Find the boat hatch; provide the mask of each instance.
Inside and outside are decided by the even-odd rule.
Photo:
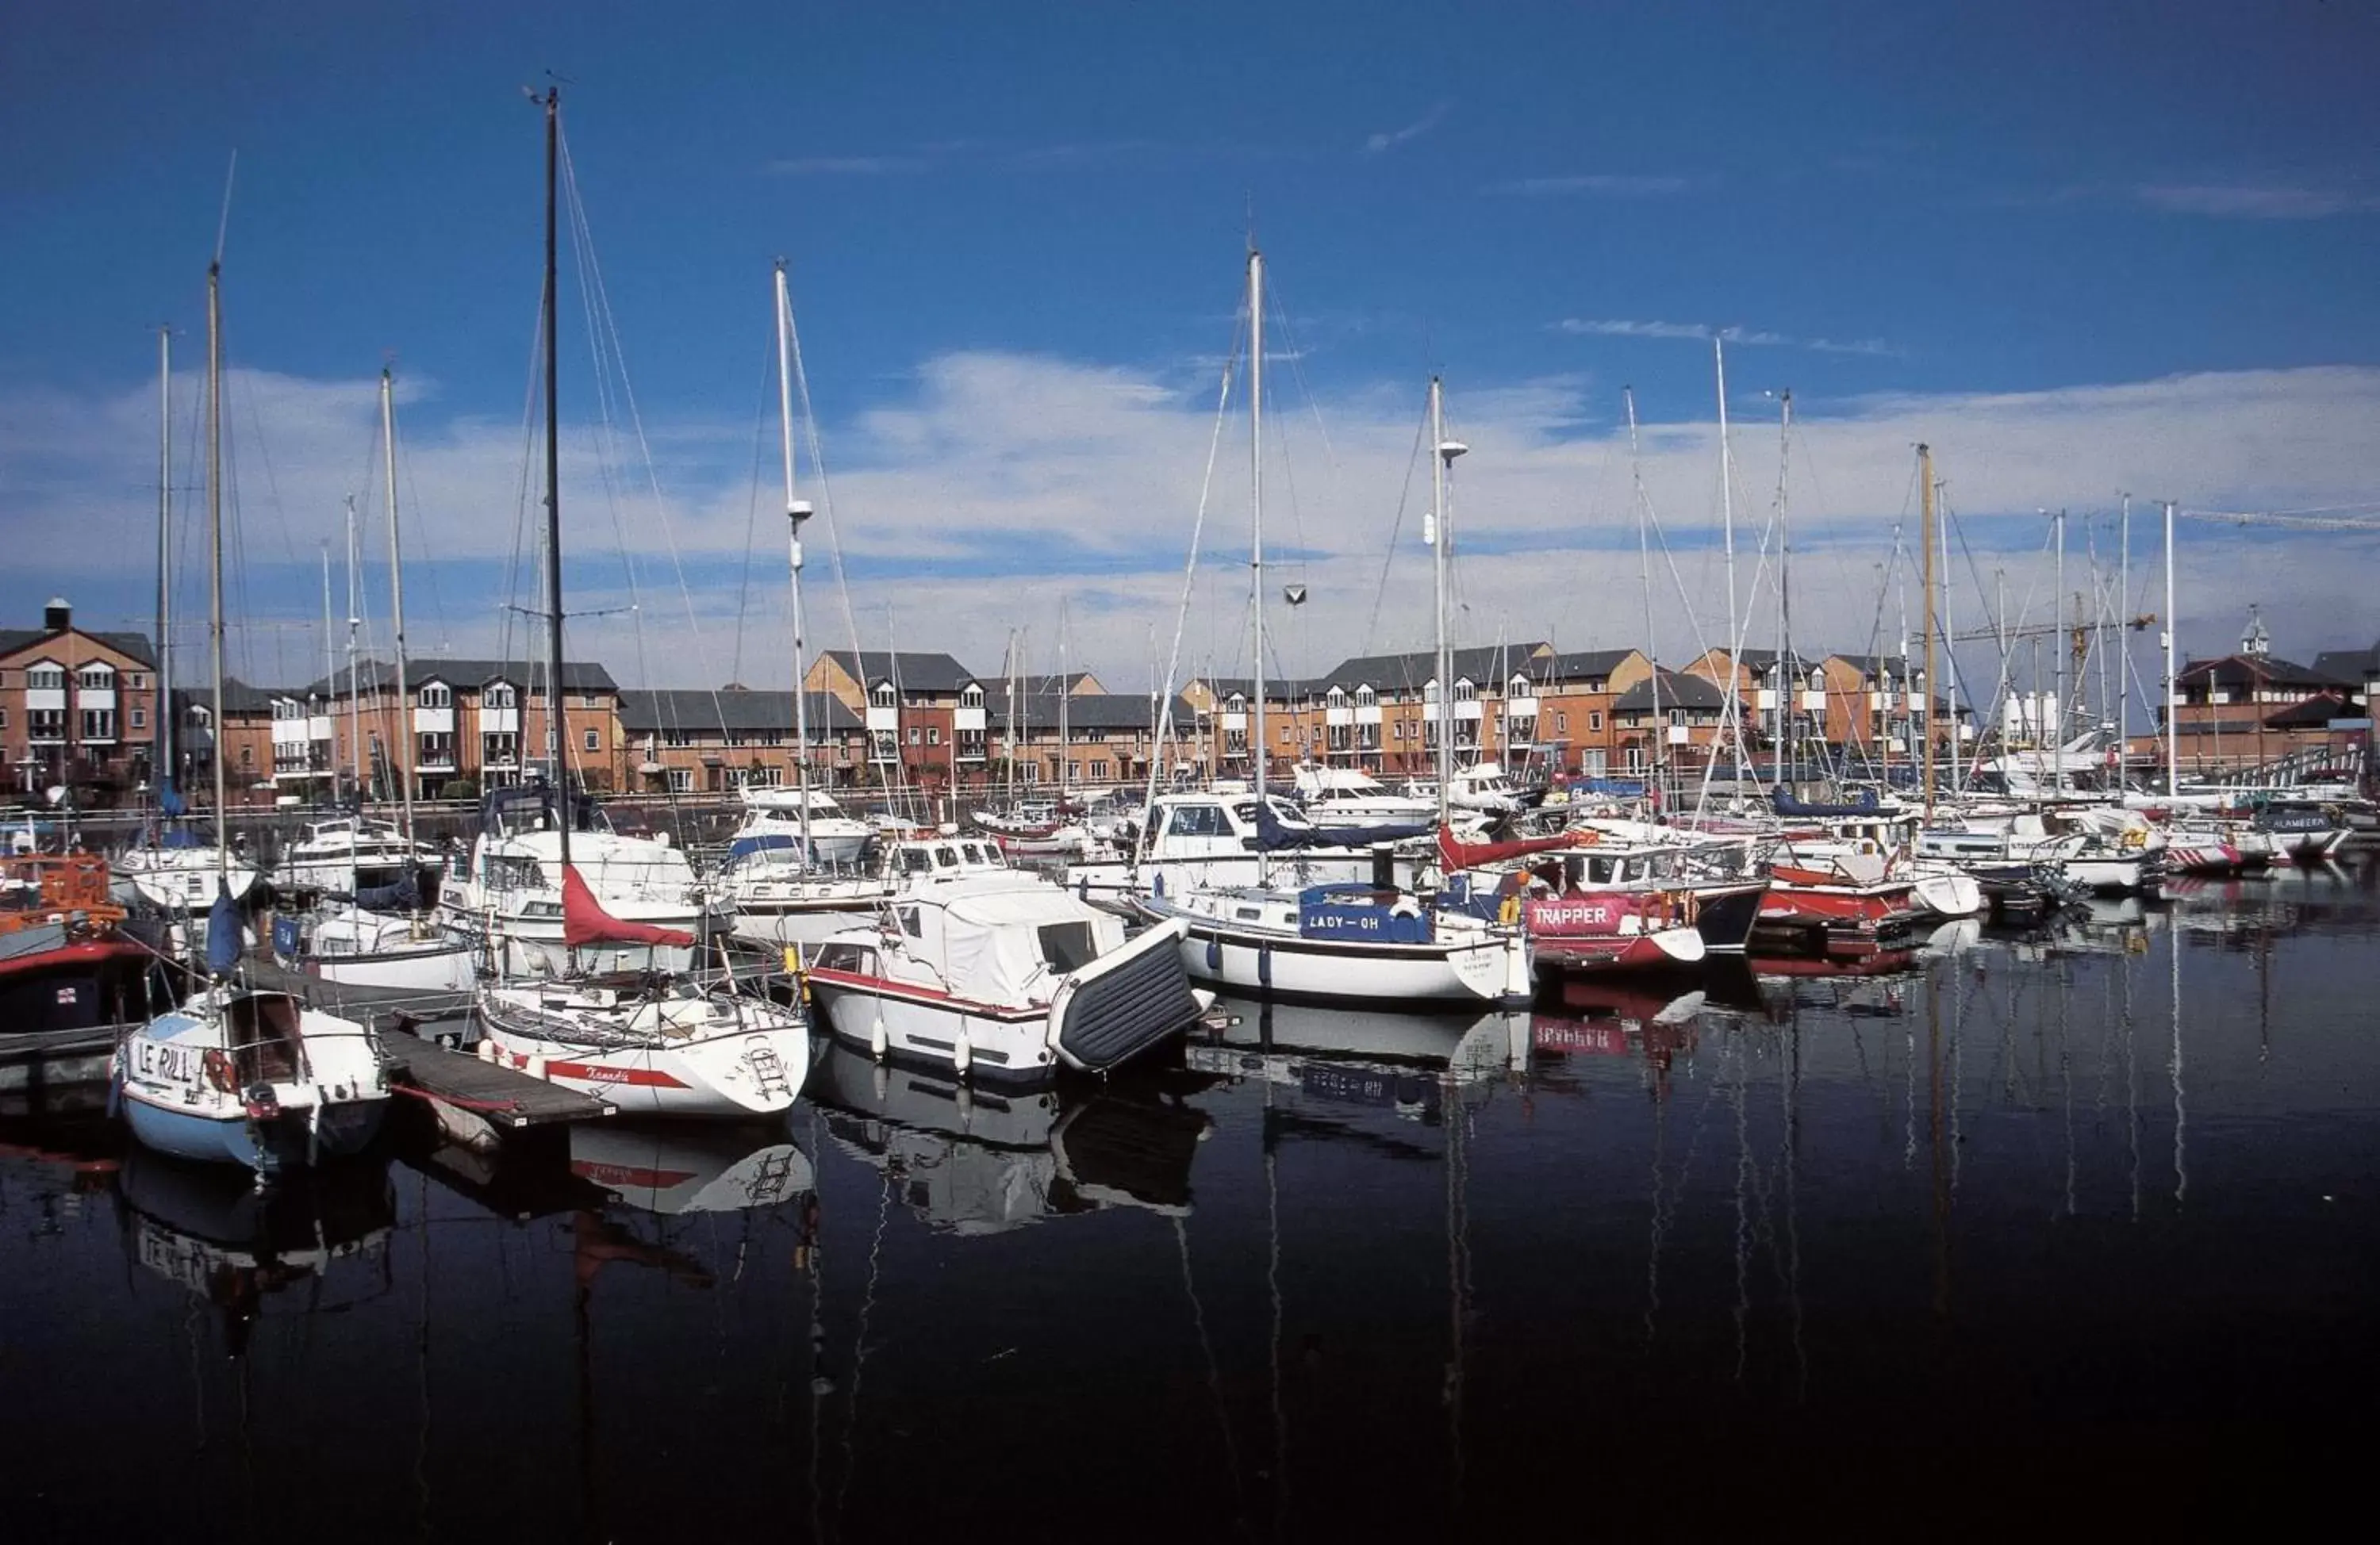
[[[299,1080],[305,1062],[300,1028],[300,1008],[295,999],[277,994],[253,994],[235,998],[227,1008],[227,1039],[233,1051],[237,1081],[242,1088],[257,1083],[286,1083]]]

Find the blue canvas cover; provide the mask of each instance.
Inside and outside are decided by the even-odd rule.
[[[1393,901],[1403,899],[1401,892],[1370,892],[1341,887],[1316,887],[1301,892],[1299,899],[1299,930],[1301,937],[1338,939],[1353,942],[1425,944],[1431,941],[1430,921],[1425,911],[1400,911],[1392,910]]]

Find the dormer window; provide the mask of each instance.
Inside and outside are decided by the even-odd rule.
[[[959,697],[959,706],[967,708],[982,708],[985,704],[985,692],[979,684],[970,682],[962,691]]]
[[[1813,668],[1809,679],[1809,690],[1817,693],[1824,693],[1827,685],[1823,668]]]
[[[1425,682],[1423,688],[1423,701],[1425,705],[1435,705],[1439,700],[1439,683],[1433,679]]]
[[[516,689],[509,683],[503,682],[492,682],[484,686],[481,693],[482,707],[499,709],[512,709],[516,704]]]
[[[1454,685],[1454,701],[1459,702],[1468,702],[1475,701],[1476,697],[1476,686],[1467,679],[1459,679]]]
[[[1377,706],[1377,694],[1373,687],[1367,683],[1358,686],[1354,694],[1355,705],[1360,707],[1371,707]]]
[[[1515,675],[1509,683],[1506,696],[1510,699],[1527,699],[1533,695],[1531,683],[1526,677]]]
[[[108,691],[114,689],[115,674],[112,667],[103,662],[95,662],[81,669],[78,677],[79,687],[91,691]]]
[[[1230,697],[1227,704],[1229,711],[1239,713],[1245,713],[1247,707],[1247,699],[1245,694],[1235,692]]]
[[[452,706],[452,690],[444,683],[433,682],[424,685],[418,694],[418,706],[424,709],[446,709]]]
[[[1335,685],[1330,689],[1326,698],[1327,706],[1333,708],[1345,706],[1347,703],[1347,695],[1342,688]]]
[[[29,667],[26,672],[26,689],[32,691],[55,690],[63,691],[66,684],[66,673],[62,666],[53,662],[43,661]]]
[[[870,705],[880,707],[896,707],[898,704],[897,689],[890,681],[879,682],[872,690],[870,695]]]

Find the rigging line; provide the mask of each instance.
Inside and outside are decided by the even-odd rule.
[[[431,525],[422,512],[422,503],[410,447],[401,437],[396,445],[406,492],[405,503],[415,511],[415,535],[407,544],[407,550],[416,553],[417,572],[423,574],[430,593],[431,611],[438,623],[438,649],[444,650],[451,646],[451,638],[435,554],[430,544]]]
[[[742,682],[741,658],[749,597],[753,550],[766,451],[764,439],[769,380],[774,369],[773,347],[766,352],[756,403],[753,438],[754,454],[741,573],[739,578],[735,641],[731,661],[730,681]]]
[[[797,312],[788,292],[786,320],[795,384],[803,422],[803,441],[809,453],[812,472],[819,485],[818,513],[826,534],[839,597],[851,639],[854,677],[864,675],[864,654],[845,559],[841,545],[830,476],[823,454],[821,437],[814,409],[798,325]]]
[[[1200,543],[1208,512],[1240,347],[1237,327],[1222,369],[1210,442],[1184,565],[1175,629],[1168,654],[1154,734],[1155,744],[1161,745],[1172,724],[1172,708],[1184,637],[1194,597]],[[1148,801],[1154,805],[1160,757],[1151,754]],[[1144,833],[1156,823],[1143,821]]]
[[[1281,332],[1293,380],[1305,399],[1322,441],[1326,471],[1332,475],[1329,480],[1335,484],[1337,463],[1318,402],[1302,371],[1302,351],[1291,329],[1288,316],[1279,287],[1268,278],[1267,297]],[[1302,513],[1294,480],[1294,470],[1285,436],[1280,436],[1281,459],[1289,496],[1293,535],[1300,553],[1309,550],[1302,528]]]
[[[1417,420],[1414,442],[1408,460],[1388,544],[1383,556],[1379,581],[1373,600],[1359,654],[1369,657],[1378,640],[1378,619],[1395,559],[1402,523],[1408,508],[1415,475],[1427,438],[1429,420],[1426,410]]]
[[[501,594],[509,604],[520,596],[523,562],[530,561],[531,493],[543,380],[539,366],[544,344],[544,309],[541,285],[530,343],[520,429],[520,453],[515,501],[515,529]],[[508,605],[499,610],[498,656],[508,667],[512,666],[513,614]],[[531,677],[525,670],[521,677],[526,684]]]

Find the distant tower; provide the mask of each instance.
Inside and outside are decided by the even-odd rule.
[[[2240,652],[2242,657],[2260,659],[2269,656],[2271,647],[2269,634],[2259,615],[2257,605],[2251,603],[2248,627],[2240,639]]]

